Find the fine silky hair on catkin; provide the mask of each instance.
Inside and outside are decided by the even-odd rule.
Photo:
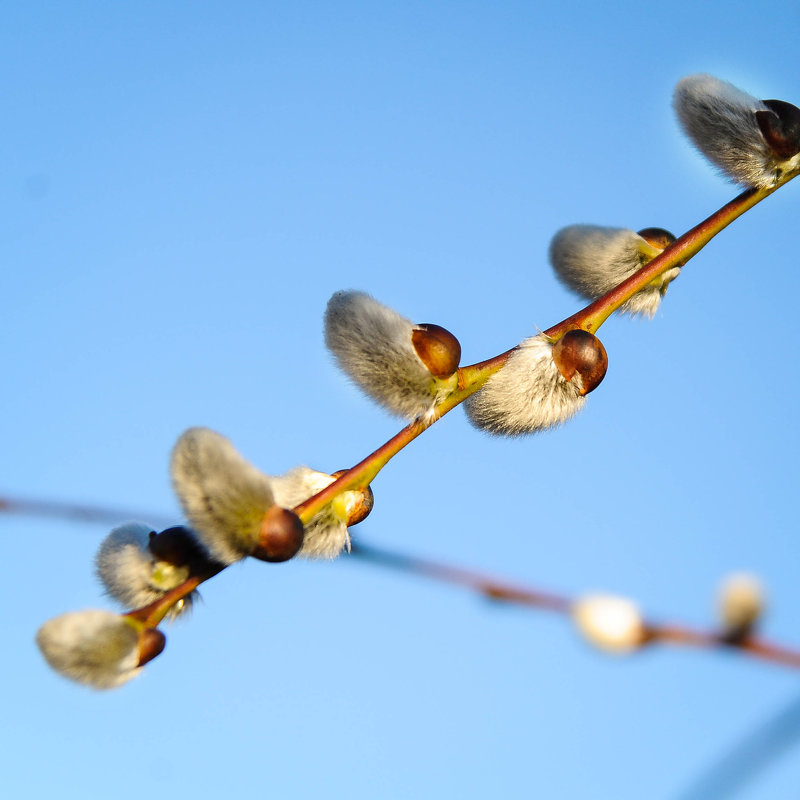
[[[550,262],[560,283],[585,299],[594,300],[610,291],[643,267],[670,244],[676,237],[662,229],[649,228],[638,233],[628,229],[588,225],[571,225],[559,230],[551,241],[549,252]],[[681,272],[676,266],[638,292],[618,309],[622,313],[652,317],[658,308],[670,282]]]
[[[109,611],[92,609],[78,612],[69,612],[48,620],[39,628],[36,638],[37,645],[50,666],[62,675],[80,683],[99,689],[115,688],[125,683],[140,673],[140,633],[126,618]]]
[[[727,82],[705,73],[685,77],[677,84],[674,92],[673,105],[680,124],[697,149],[733,181],[748,187],[770,187],[778,181],[784,172],[800,168],[800,110],[790,104],[773,100],[759,100]]]
[[[102,542],[96,556],[96,572],[108,595],[130,610],[143,607],[161,598],[164,594],[180,585],[189,577],[190,571],[188,564],[178,566],[157,557],[149,548],[151,537],[156,535],[150,526],[135,521],[115,527]],[[173,617],[190,609],[196,593],[193,592],[173,606],[170,613]],[[184,528],[185,536],[191,535]]]
[[[188,430],[180,437],[173,450],[171,464],[173,486],[193,530],[214,559],[224,564],[229,564],[248,556],[258,544],[264,515],[274,503],[269,477],[260,471],[241,456],[227,438],[207,428],[196,427]]]
[[[330,559],[336,557],[345,549],[350,549],[350,539],[346,519],[336,512],[343,501],[338,498],[328,504],[305,525],[305,535],[302,547],[297,553],[298,557]],[[270,478],[275,501],[279,505],[291,508],[303,502],[329,485],[336,479],[332,476],[300,465],[284,475]]]
[[[456,387],[455,375],[440,378],[435,376],[420,357],[413,343],[414,335],[418,328],[412,322],[363,292],[351,291],[339,291],[330,298],[325,314],[325,342],[335,357],[339,366],[364,393],[393,414],[409,419],[423,415],[430,411],[437,401]]]
[[[523,341],[500,370],[494,374],[480,390],[465,401],[464,407],[471,424],[492,434],[517,435],[536,432],[561,424],[578,412],[585,403],[581,378],[577,373],[572,380],[566,380],[559,371],[553,358],[553,342],[543,333]]]

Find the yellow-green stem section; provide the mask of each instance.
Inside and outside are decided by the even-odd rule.
[[[171,590],[149,605],[134,610],[124,615],[143,624],[144,628],[154,628],[158,626],[173,606],[192,592],[202,583],[217,574],[226,566],[222,564],[215,564],[200,574],[192,576],[178,586]]]
[[[765,189],[748,189],[705,220],[680,237],[644,267],[615,288],[580,311],[544,332],[553,338],[558,339],[571,329],[580,328],[594,334],[615,310],[652,281],[674,267],[682,267],[716,235],[736,219],[779,187],[775,186]]]
[[[641,289],[670,269],[683,266],[715,236],[732,222],[796,175],[792,173],[787,175],[773,187],[747,190],[678,239],[640,270],[609,292],[573,315],[545,331],[546,336],[557,340],[570,330],[579,328],[591,333],[596,332],[609,316]],[[395,455],[435,422],[483,386],[492,375],[501,369],[516,347],[491,359],[459,369],[458,388],[441,402],[425,417],[417,419],[323,490],[294,508],[304,524],[342,492],[366,487],[390,460]]]

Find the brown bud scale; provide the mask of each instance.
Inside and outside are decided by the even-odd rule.
[[[430,372],[437,378],[445,378],[453,374],[458,367],[461,357],[461,347],[457,338],[443,327],[433,324],[420,324],[415,326],[412,335],[412,343],[419,358]]]
[[[582,385],[580,394],[585,395],[594,390],[602,381],[606,374],[608,363],[607,353],[601,341],[591,333],[580,329],[575,329],[566,333],[553,347],[552,356],[558,370],[567,381],[572,381],[576,374],[580,376]]]
[[[140,632],[139,641],[139,657],[138,666],[142,666],[154,659],[164,650],[166,643],[166,637],[160,630],[153,628],[146,628]]]
[[[788,159],[800,152],[800,109],[788,102],[777,100],[764,100],[763,103],[768,107],[769,111],[761,110],[755,112],[758,125],[764,138],[778,159]]]
[[[672,233],[662,228],[654,227],[648,227],[637,232],[637,234],[645,240],[649,244],[656,249],[663,250],[674,242],[676,238]]]
[[[288,509],[273,504],[265,514],[262,524],[258,543],[250,555],[258,559],[269,562],[282,562],[293,558],[302,547],[304,536],[303,524],[297,514]]]
[[[178,567],[186,565],[201,554],[200,548],[192,533],[186,528],[182,526],[175,526],[158,533],[151,533],[148,544],[149,551],[158,559]]]

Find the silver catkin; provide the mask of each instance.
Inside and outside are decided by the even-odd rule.
[[[550,262],[560,282],[583,298],[593,300],[607,293],[643,267],[660,252],[634,231],[626,229],[591,225],[571,225],[558,231],[551,241],[549,252]],[[681,272],[677,267],[666,272],[656,281],[644,287],[618,309],[622,313],[651,317],[655,314],[670,282]]]
[[[551,340],[543,334],[524,340],[500,370],[492,376],[480,390],[465,401],[465,410],[469,420],[476,427],[489,433],[512,436],[538,432],[563,423],[579,411],[586,402],[580,394],[583,385],[578,374],[569,382],[561,374],[553,361]]]
[[[767,143],[759,127],[755,112],[767,110],[767,106],[761,101],[727,82],[705,73],[685,77],[677,84],[674,92],[673,105],[681,126],[696,148],[734,182],[750,187],[768,187],[773,185],[786,169],[793,169],[800,165],[800,154],[786,160],[778,158]]]
[[[227,438],[207,428],[191,428],[180,437],[173,450],[171,464],[173,486],[192,528],[213,558],[227,565],[250,554],[258,542],[264,515],[274,502],[269,478],[241,456]]]
[[[351,291],[339,291],[330,298],[325,315],[325,341],[340,367],[364,393],[393,414],[409,419],[422,415],[429,411],[440,396],[453,388],[446,382],[436,380],[416,353],[412,343],[413,324],[407,319],[363,292]]]
[[[96,555],[96,572],[108,595],[130,610],[143,607],[161,598],[165,593],[181,584],[189,575],[189,568],[185,566],[179,567],[159,560],[150,552],[148,545],[152,529],[143,523],[131,522],[116,527],[105,537]],[[191,608],[194,592],[174,606],[170,613],[173,617]]]
[[[139,674],[139,633],[123,617],[108,611],[92,609],[78,612],[70,612],[48,620],[39,629],[36,636],[36,642],[45,659],[52,668],[64,676],[83,684],[99,689],[116,688]]]

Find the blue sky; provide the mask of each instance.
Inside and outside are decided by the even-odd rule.
[[[326,300],[337,289],[365,290],[415,321],[440,323],[460,337],[466,364],[482,360],[573,313],[582,305],[556,282],[546,262],[549,239],[561,226],[578,222],[683,232],[737,194],[684,140],[670,112],[671,87],[685,74],[711,72],[758,96],[800,102],[799,10],[790,3],[776,25],[754,4],[445,3],[30,3],[9,2],[2,8],[0,307],[4,378],[0,491],[13,495],[140,509],[181,519],[166,473],[169,450],[185,427],[204,424],[229,436],[245,456],[273,475],[301,462],[329,472],[355,463],[401,427],[348,384],[324,349],[320,324]],[[103,526],[9,516],[0,519],[6,573],[0,764],[9,796],[32,798],[263,795],[285,798],[680,798],[719,757],[798,698],[795,673],[728,654],[656,649],[623,661],[594,653],[559,618],[488,604],[466,593],[354,562],[236,565],[207,584],[193,618],[167,628],[168,648],[137,681],[116,692],[95,694],[51,674],[32,643],[40,622],[66,610],[107,606],[91,570]],[[790,184],[734,224],[685,268],[653,322],[612,318],[599,333],[609,353],[609,373],[580,416],[556,432],[511,441],[480,435],[457,409],[404,451],[375,481],[376,510],[353,534],[372,544],[435,557],[565,593],[606,590],[632,595],[653,618],[710,624],[716,584],[732,569],[761,574],[771,597],[764,635],[799,644],[796,509],[798,377],[794,359],[798,185]],[[797,793],[800,763],[791,748],[755,774],[737,797],[782,800]]]

